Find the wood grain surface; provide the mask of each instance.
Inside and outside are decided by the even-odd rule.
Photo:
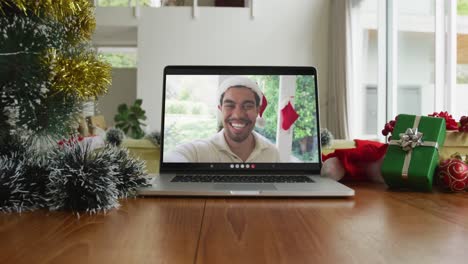
[[[320,199],[188,198],[140,198],[123,201],[120,209],[97,215],[82,215],[79,219],[70,213],[41,211],[19,214],[0,214],[0,263],[229,263],[465,263],[468,258],[468,194],[424,193],[388,191],[382,184],[353,184],[356,194],[355,198],[333,199]]]
[[[355,199],[315,199],[295,199],[281,200],[269,199],[257,200],[235,199],[213,200],[207,201],[205,215],[197,258],[197,263],[465,263],[468,258],[468,194],[430,194],[388,191],[382,186],[360,184],[355,186],[356,194]]]
[[[205,202],[203,199],[176,199],[140,198],[121,202],[122,206],[117,210],[113,210],[104,215],[81,215],[79,219],[70,213],[40,211],[20,214],[0,214],[0,263],[152,263],[192,263],[195,256]]]

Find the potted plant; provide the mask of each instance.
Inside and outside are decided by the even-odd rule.
[[[136,99],[133,105],[129,106],[126,104],[120,104],[118,107],[118,113],[114,116],[115,126],[121,129],[130,137],[135,139],[139,139],[144,138],[145,134],[141,126],[146,126],[142,121],[147,119],[145,112],[141,107],[142,103],[142,99]]]

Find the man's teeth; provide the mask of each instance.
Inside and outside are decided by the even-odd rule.
[[[245,127],[245,124],[241,123],[243,124],[235,123],[231,123],[231,125],[235,128],[241,128]]]

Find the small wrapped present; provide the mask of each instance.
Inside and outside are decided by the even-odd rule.
[[[446,139],[444,144],[440,151],[440,162],[442,162],[450,158],[453,154],[457,153],[461,155],[461,156],[465,156],[468,155],[468,132],[451,131],[447,131],[446,135]]]
[[[409,115],[402,114],[398,116],[392,135],[392,139],[389,144],[382,166],[382,175],[387,185],[392,188],[407,188],[422,191],[431,191],[435,169],[439,162],[439,155],[438,150],[444,143],[446,132],[445,120],[441,118]]]

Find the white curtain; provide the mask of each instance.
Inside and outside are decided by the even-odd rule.
[[[350,26],[351,16],[349,0],[331,0],[330,5],[329,28],[329,42],[330,48],[329,52],[328,87],[327,99],[326,103],[328,111],[325,125],[333,134],[338,139],[348,139],[349,135],[348,120],[348,88],[351,83],[351,75],[349,74],[351,65],[351,53]]]

